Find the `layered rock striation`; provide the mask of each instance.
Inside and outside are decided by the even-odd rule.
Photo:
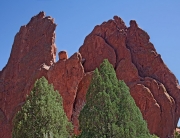
[[[10,57],[8,63],[0,73],[0,138],[10,138],[12,130],[12,120],[16,113],[21,107],[34,84],[37,79],[44,76],[54,85],[55,90],[58,90],[63,99],[63,104],[65,112],[69,120],[73,122],[75,135],[80,133],[79,128],[78,116],[86,101],[86,93],[90,84],[94,69],[97,68],[104,59],[108,59],[115,69],[118,79],[124,80],[130,89],[130,92],[136,103],[140,109],[145,120],[147,121],[150,132],[159,136],[162,138],[172,137],[175,128],[180,114],[180,88],[177,79],[164,63],[161,57],[156,51],[153,45],[149,40],[150,38],[146,32],[139,28],[135,21],[130,21],[130,27],[126,26],[122,19],[116,16],[113,19],[96,26],[92,32],[85,38],[84,44],[80,47],[79,52],[68,58],[66,51],[59,52],[59,60],[55,63],[56,51],[57,51],[55,43],[55,32],[56,25],[51,17],[45,16],[44,12],[40,12],[39,14],[33,17],[27,25],[21,27],[19,32],[16,34]]]

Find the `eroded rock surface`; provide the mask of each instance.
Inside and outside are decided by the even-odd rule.
[[[69,120],[73,122],[75,134],[79,134],[79,125],[78,116],[86,101],[86,93],[92,77],[92,71],[101,64],[104,59],[108,59],[115,69],[118,79],[123,80],[126,82],[130,89],[131,94],[142,113],[145,120],[147,121],[150,132],[162,137],[160,138],[172,137],[175,128],[180,114],[180,87],[176,78],[164,63],[160,56],[156,51],[153,45],[149,40],[150,38],[146,32],[139,28],[135,21],[130,21],[130,27],[127,27],[121,18],[115,16],[114,19],[97,26],[94,29],[86,38],[83,45],[79,49],[80,53],[76,53],[68,59],[67,53],[64,51],[59,52],[59,61],[55,63],[56,47],[54,43],[55,39],[55,34],[54,32],[56,25],[51,17],[45,17],[44,12],[40,12],[38,15],[33,17],[27,25],[21,27],[19,32],[16,34],[10,57],[8,63],[0,73],[0,138],[10,138],[12,129],[12,120],[14,116],[24,103],[26,96],[30,91],[33,86],[35,81],[42,76],[45,76],[49,82],[53,84],[55,89],[58,90],[63,98],[64,109]]]
[[[86,72],[93,71],[97,67],[98,67],[104,58],[109,59],[110,63],[114,66],[118,79],[125,81],[130,88],[130,92],[141,111],[145,120],[147,121],[150,132],[155,134],[161,137],[161,138],[172,137],[174,129],[176,128],[177,122],[180,115],[179,107],[180,103],[180,89],[176,78],[173,74],[167,67],[164,63],[160,55],[156,51],[153,45],[149,40],[150,38],[146,32],[139,28],[135,21],[130,21],[130,27],[126,27],[124,23],[120,17],[115,16],[114,19],[97,26],[94,29],[86,38],[83,45],[79,49],[83,59],[85,59],[84,67]],[[100,42],[98,40],[100,36]],[[106,51],[112,51],[109,53]]]
[[[66,51],[61,51],[57,54],[59,55],[59,60],[64,60],[68,59],[68,56]]]
[[[75,100],[79,84],[84,75],[84,70],[82,65],[81,62],[82,59],[80,54],[78,53],[76,53],[68,59],[66,60],[60,60],[53,65],[49,70],[47,74],[47,76],[49,83],[52,83],[56,91],[57,89],[61,95],[63,99],[63,104],[65,112],[69,120],[71,121],[73,109],[74,101]]]
[[[16,35],[9,60],[7,64],[0,74],[0,138],[11,138],[12,120],[17,111],[18,111],[25,100],[26,96],[30,91],[34,84],[37,79],[42,76],[46,76],[47,70],[41,68],[43,64],[50,66],[50,63],[55,61],[56,47],[54,43],[55,35],[54,31],[56,27],[56,25],[51,17],[45,17],[44,12],[40,12],[37,16],[32,17],[30,21],[27,25],[21,27],[19,31]]]
[[[104,59],[108,58],[111,62],[115,67],[116,59],[116,55],[113,49],[104,41],[102,37],[97,35],[94,35],[90,37],[88,36],[85,40],[85,44],[89,46],[85,47],[81,47],[80,50],[79,50],[83,58],[84,59],[88,61],[84,63],[84,69],[86,72],[93,71],[97,66],[98,68],[99,63],[102,63]]]
[[[74,133],[77,135],[79,135],[80,132],[79,127],[79,122],[78,118],[80,114],[80,112],[85,104],[86,102],[86,94],[90,84],[92,78],[93,72],[90,72],[86,73],[83,77],[83,78],[79,84],[78,87],[77,94],[74,104],[73,114],[71,115],[73,115],[72,118],[72,122],[74,126]]]

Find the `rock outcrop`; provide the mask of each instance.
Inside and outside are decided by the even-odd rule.
[[[44,12],[40,12],[38,15],[33,17],[27,25],[21,27],[19,32],[16,34],[10,57],[8,63],[0,73],[0,138],[10,138],[12,130],[12,121],[15,114],[21,107],[34,84],[37,79],[44,76],[54,85],[55,90],[58,90],[63,98],[63,103],[64,109],[69,120],[73,122],[75,135],[80,133],[79,128],[78,116],[86,101],[86,94],[92,77],[93,71],[104,59],[108,59],[115,69],[118,79],[124,80],[129,87],[131,94],[142,113],[145,120],[147,121],[150,132],[162,137],[160,138],[172,137],[175,128],[180,114],[180,87],[176,78],[164,63],[160,56],[156,51],[153,45],[149,40],[150,38],[146,32],[139,28],[135,21],[130,21],[130,27],[127,27],[121,18],[115,16],[114,19],[97,26],[94,29],[85,39],[84,43],[80,48],[78,53],[76,53],[69,58],[66,51],[59,52],[59,61],[55,62],[56,51],[55,40],[55,35],[54,31],[56,26],[52,17],[45,17]]]
[[[86,38],[83,45],[80,47],[79,51],[85,61],[84,66],[85,72],[93,71],[97,67],[99,66],[103,59],[103,58],[107,58],[114,67],[117,75],[118,79],[125,81],[130,88],[130,92],[141,111],[145,120],[147,121],[150,132],[155,134],[161,137],[161,138],[172,137],[174,129],[176,128],[177,122],[180,115],[180,107],[179,109],[180,101],[180,90],[177,79],[167,67],[164,63],[160,55],[156,51],[153,45],[149,40],[150,38],[146,32],[139,28],[135,21],[130,21],[130,27],[126,27],[124,23],[120,17],[115,16],[114,19],[97,26],[94,29]],[[109,53],[106,51],[110,51]]]
[[[78,86],[80,82],[84,75],[84,70],[82,65],[81,62],[82,59],[80,54],[78,53],[76,53],[69,58],[70,59],[65,60],[61,60],[61,56],[60,59],[60,60],[53,65],[49,70],[47,74],[47,76],[49,83],[52,83],[56,91],[57,89],[61,95],[63,99],[63,104],[65,112],[69,120],[70,121],[71,121],[73,109],[74,101],[76,97],[77,89],[78,91]],[[61,51],[60,53],[62,53]]]
[[[12,48],[11,54],[9,60],[7,64],[2,71],[0,77],[0,135],[1,138],[11,138],[12,120],[14,116],[24,102],[27,94],[29,93],[35,81],[42,76],[46,76],[47,70],[43,69],[41,65],[45,64],[49,67],[51,62],[54,63],[55,60],[56,48],[54,41],[55,41],[55,35],[54,31],[56,27],[56,25],[51,17],[45,17],[44,12],[40,12],[37,16],[32,17],[30,21],[27,25],[21,27],[18,33],[16,34]]]
[[[74,133],[77,135],[79,135],[80,132],[79,127],[79,122],[78,118],[80,114],[80,112],[85,104],[86,102],[86,94],[92,78],[93,72],[89,72],[85,74],[84,75],[84,76],[82,80],[81,81],[78,86],[77,95],[74,103],[74,107],[72,117],[72,122],[74,126]]]

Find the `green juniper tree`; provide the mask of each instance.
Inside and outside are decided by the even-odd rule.
[[[112,65],[107,61],[109,60],[104,60],[100,67],[94,71],[94,74],[86,96],[86,104],[82,110],[79,117],[80,125],[82,132],[79,138],[150,138],[154,137],[149,134],[146,122],[144,121],[141,113],[139,109],[136,105],[134,101],[129,92],[129,89],[124,82],[117,79],[116,74]]]
[[[43,77],[38,80],[35,83],[34,87],[31,92],[22,108],[16,115],[13,122],[14,124],[12,137],[15,138],[66,138],[70,137],[70,134],[72,130],[72,125],[68,120],[64,112],[63,106],[62,103],[62,99],[58,92],[59,91],[54,91],[54,89],[52,85],[48,84],[48,81],[44,78],[46,77]]]
[[[180,138],[180,135],[175,129],[174,134],[174,138]]]

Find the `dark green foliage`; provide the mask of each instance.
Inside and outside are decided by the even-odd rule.
[[[134,101],[129,92],[129,89],[124,82],[117,79],[116,74],[112,65],[107,61],[109,60],[105,60],[100,66],[99,71],[97,68],[94,72],[93,78],[89,87],[86,97],[87,102],[80,114],[79,120],[80,122],[80,127],[82,131],[80,138],[150,138],[152,137],[149,133],[146,122],[143,120],[142,115],[139,109],[136,105]]]
[[[175,131],[174,134],[174,138],[180,138],[180,134],[179,133]]]
[[[64,111],[62,103],[62,99],[58,92],[59,91],[54,91],[54,89],[52,85],[48,84],[48,82],[43,76],[41,79],[37,80],[31,92],[22,108],[17,114],[14,119],[13,135],[11,136],[14,138],[68,138],[70,135],[71,130],[72,132],[72,125],[68,120],[64,112]]]

